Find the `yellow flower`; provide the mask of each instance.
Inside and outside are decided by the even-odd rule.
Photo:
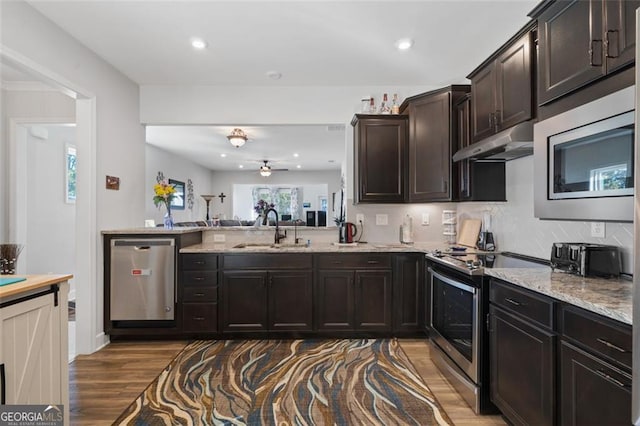
[[[169,208],[171,202],[175,196],[176,191],[173,185],[171,185],[163,181],[158,183],[154,185],[154,194],[153,200],[155,205],[158,206],[163,203]]]

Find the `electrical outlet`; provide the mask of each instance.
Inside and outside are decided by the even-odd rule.
[[[594,237],[605,238],[605,222],[591,222],[591,237]]]
[[[422,225],[425,226],[429,225],[430,223],[430,217],[429,213],[422,213]]]
[[[226,241],[226,237],[225,234],[214,234],[214,242],[224,242]]]
[[[386,214],[376,214],[376,225],[380,225],[385,226],[383,225],[388,225],[388,215]]]
[[[356,214],[356,221],[359,225],[360,223],[364,224],[365,220],[365,218],[364,214]]]

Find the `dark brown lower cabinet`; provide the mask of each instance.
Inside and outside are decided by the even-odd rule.
[[[392,326],[391,309],[392,291],[391,280],[392,276],[390,271],[375,271],[373,272],[355,271],[355,329],[361,331],[391,331]]]
[[[408,254],[397,254],[394,256],[393,311],[393,330],[397,332],[415,332],[419,330],[422,325],[421,319],[423,315],[422,295],[424,275],[424,255],[420,254],[410,253]]]
[[[610,426],[631,424],[631,406],[632,402],[631,383],[631,376],[627,373],[563,340],[560,346],[560,402],[561,424],[575,426],[591,425],[595,426],[605,425]]]
[[[312,331],[312,273],[303,271],[281,271],[224,271],[222,282],[222,332],[297,331]]]
[[[492,304],[490,308],[490,339],[491,379],[490,384],[491,400],[513,425],[553,425],[555,416],[555,348],[556,335],[551,331],[530,325],[526,319],[517,317]]]
[[[213,303],[183,303],[182,319],[183,331],[187,333],[208,333],[217,332],[217,304]]]
[[[312,318],[312,273],[301,271],[275,271],[268,274],[268,298],[269,302],[268,317],[268,328],[272,331],[309,331],[313,329]]]
[[[386,270],[368,271],[338,270],[334,271],[322,270],[317,273],[317,289],[316,310],[318,331],[391,331],[391,271]]]
[[[267,331],[268,327],[267,282],[267,271],[224,271],[222,277],[222,332],[232,332]]]
[[[353,285],[354,275],[352,271],[330,271],[320,270],[317,275],[316,309],[317,321],[317,327],[319,331],[354,330],[355,326],[354,288]]]

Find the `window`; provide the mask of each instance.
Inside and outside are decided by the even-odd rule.
[[[255,206],[260,199],[264,200],[267,204],[274,204],[274,209],[278,212],[279,216],[290,215],[292,220],[299,219],[298,209],[299,210],[297,198],[298,188],[257,187],[252,191],[253,195],[253,206]],[[251,217],[255,217],[255,211],[251,210]]]
[[[628,177],[626,164],[620,164],[616,165],[594,169],[590,170],[590,179],[589,190],[594,191],[609,190],[626,188],[627,177]]]
[[[76,162],[77,158],[76,151],[76,147],[67,143],[65,146],[65,202],[73,205],[76,201]]]

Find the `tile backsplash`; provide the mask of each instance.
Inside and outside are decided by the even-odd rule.
[[[482,218],[489,213],[491,224],[490,229],[494,234],[497,250],[510,251],[549,260],[552,243],[557,242],[583,242],[615,245],[621,247],[623,272],[633,273],[633,223],[606,222],[605,238],[591,238],[591,222],[581,221],[563,221],[541,220],[533,216],[533,155],[510,161],[506,163],[507,185],[507,202],[468,202],[462,203],[371,205],[366,204],[348,205],[348,220],[355,223],[357,213],[365,214],[365,219],[363,240],[375,242],[397,242],[399,238],[399,227],[407,213],[413,218],[414,240],[419,242],[436,241],[447,241],[443,233],[442,210],[457,210],[458,225],[466,218]],[[387,215],[389,225],[375,225],[377,214]],[[422,217],[426,213],[429,217],[429,225],[422,225]]]

